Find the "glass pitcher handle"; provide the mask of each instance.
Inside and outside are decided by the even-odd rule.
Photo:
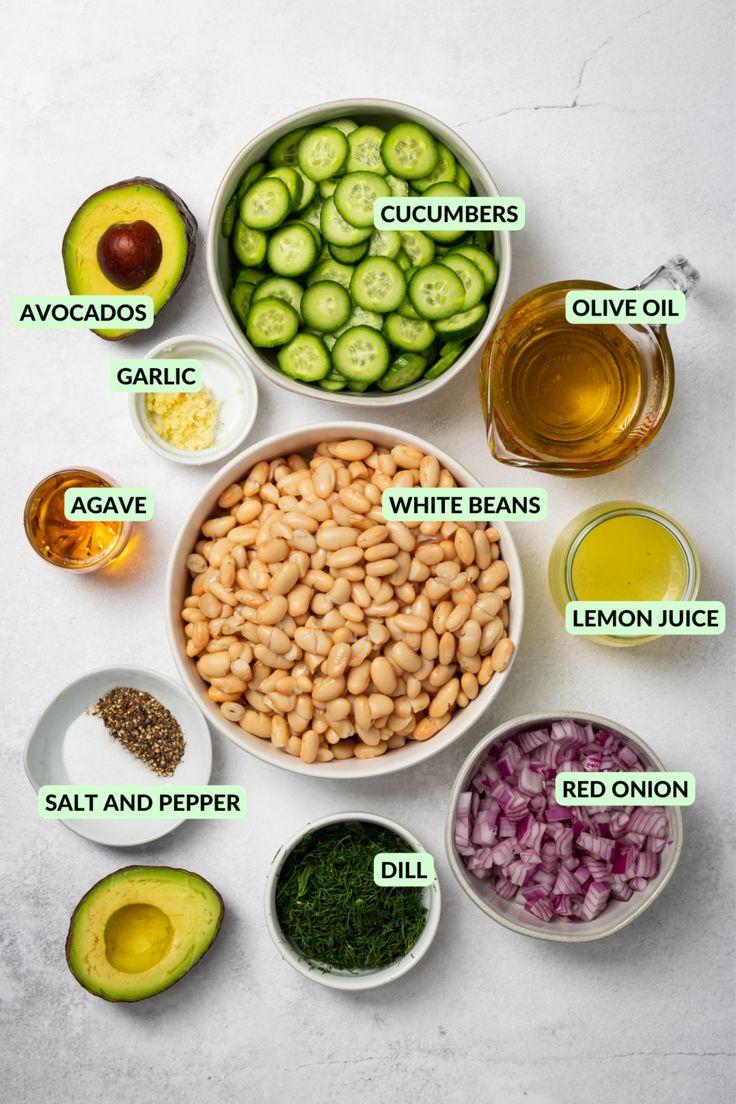
[[[635,286],[634,290],[649,288],[669,291],[673,289],[683,292],[686,297],[693,298],[701,278],[698,270],[681,254],[675,254]]]

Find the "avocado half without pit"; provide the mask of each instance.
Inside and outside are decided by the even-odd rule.
[[[65,233],[62,250],[67,285],[72,294],[116,295],[129,293],[150,295],[156,316],[170,300],[189,274],[195,251],[197,224],[193,215],[181,198],[168,188],[153,179],[138,177],[109,186],[91,195],[75,213]],[[137,331],[128,329],[97,329],[95,333],[108,340],[122,339]]]
[[[173,985],[197,963],[209,948],[218,934],[224,911],[223,900],[210,883],[197,874],[178,868],[133,866],[120,869],[101,880],[85,894],[72,915],[66,945],[67,962],[74,977],[89,992],[108,1001],[134,1002],[156,995]]]

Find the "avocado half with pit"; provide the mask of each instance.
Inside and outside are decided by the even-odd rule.
[[[75,213],[65,233],[62,250],[67,285],[72,294],[101,295],[150,295],[156,316],[179,290],[190,270],[195,252],[197,223],[193,215],[181,198],[162,184],[150,178],[138,177],[108,186],[90,196]],[[118,340],[138,331],[127,329],[97,329],[92,332],[107,340]]]
[[[135,1002],[160,993],[174,984],[196,964],[210,947],[218,933],[224,912],[223,900],[210,883],[197,874],[181,869],[166,867],[131,866],[117,870],[94,885],[79,902],[72,916],[66,943],[66,956],[70,970],[79,983],[92,994],[110,1001]]]

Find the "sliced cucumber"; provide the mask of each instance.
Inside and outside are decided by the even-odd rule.
[[[246,334],[252,345],[259,347],[272,347],[284,345],[292,340],[298,332],[299,317],[295,309],[283,300],[272,297],[268,297],[251,304],[246,323]]]
[[[452,251],[464,256],[477,266],[481,273],[484,281],[484,295],[488,295],[496,284],[498,273],[498,267],[494,258],[476,245],[463,245]]]
[[[320,332],[329,333],[338,329],[346,323],[351,313],[351,298],[347,291],[341,284],[331,281],[319,281],[310,285],[302,295],[301,310],[304,321],[311,328]]]
[[[229,238],[232,233],[236,220],[239,203],[237,194],[233,194],[228,201],[224,210],[221,222],[221,232],[224,238]]]
[[[368,252],[370,256],[385,256],[392,259],[396,258],[401,248],[401,240],[398,232],[390,230],[374,230],[371,236]]]
[[[438,143],[439,158],[433,172],[427,176],[414,181],[414,185],[419,192],[425,192],[427,188],[438,182],[455,180],[457,163],[454,155],[444,144]]]
[[[299,141],[297,156],[299,168],[311,179],[317,182],[325,180],[335,175],[340,169],[347,158],[348,144],[345,135],[338,129],[326,125],[309,130]]]
[[[289,191],[291,198],[291,206],[292,210],[299,206],[302,198],[304,176],[294,168],[289,166],[280,166],[271,170],[265,174],[265,178],[274,178],[281,179],[286,185]]]
[[[380,378],[389,366],[390,358],[389,347],[381,333],[369,326],[357,326],[348,330],[339,337],[332,350],[332,361],[337,371],[349,381],[368,384],[374,382]]]
[[[230,295],[230,303],[238,321],[244,330],[247,322],[248,313],[254,292],[254,284],[242,281],[233,286]]]
[[[376,126],[359,126],[348,135],[349,152],[346,167],[348,173],[358,171],[368,171],[384,175],[387,171],[381,156],[381,146],[386,133]]]
[[[395,196],[407,196],[409,193],[409,186],[407,182],[389,173],[385,176],[391,190],[391,194]]]
[[[444,344],[440,351],[440,357],[430,368],[425,374],[425,380],[432,380],[443,374],[458,358],[465,347],[465,343],[460,341]]]
[[[389,186],[384,177],[376,173],[367,171],[347,172],[338,183],[334,193],[336,207],[345,220],[355,227],[373,227],[374,219],[374,206],[376,199],[388,197],[391,193]]]
[[[354,227],[343,218],[336,206],[334,196],[325,200],[321,210],[320,221],[321,233],[328,243],[341,246],[353,246],[367,240],[371,235],[371,229]]]
[[[358,326],[368,326],[374,329],[382,330],[384,319],[382,314],[359,307],[353,307],[352,311],[345,325],[336,331],[336,337],[340,336],[349,329]]]
[[[277,298],[289,304],[299,314],[303,291],[302,287],[294,280],[277,276],[270,276],[258,283],[253,292],[252,302],[254,303],[265,298]]]
[[[465,290],[465,297],[462,308],[463,311],[469,310],[480,302],[485,293],[485,281],[482,273],[476,264],[463,254],[456,252],[448,252],[442,259],[442,264],[451,269],[458,275],[462,282]]]
[[[308,287],[319,281],[334,281],[348,289],[354,271],[353,267],[343,264],[332,259],[328,258],[319,262],[308,276],[307,281]]]
[[[448,318],[461,310],[465,295],[465,289],[458,275],[442,264],[434,263],[420,268],[412,275],[408,286],[411,303],[421,318],[432,320]]]
[[[352,393],[363,393],[371,386],[370,382],[349,381],[346,389]]]
[[[265,271],[257,268],[242,268],[237,274],[235,282],[238,284],[244,282],[257,285],[269,274]]]
[[[455,198],[464,198],[465,194],[459,186],[451,181],[441,181],[430,186],[422,193],[427,197],[437,196]],[[445,243],[457,241],[465,235],[466,231],[462,228],[444,229],[428,228],[426,230],[427,235],[435,241]]]
[[[455,182],[460,188],[466,196],[469,195],[472,189],[472,183],[468,174],[464,167],[458,162],[456,168]]]
[[[232,238],[233,250],[238,260],[245,266],[256,266],[262,263],[265,259],[268,240],[266,234],[259,230],[255,230],[248,227],[239,219],[237,218]]]
[[[272,271],[278,275],[290,277],[302,275],[314,267],[319,252],[311,226],[298,223],[293,223],[279,228],[270,237],[267,248],[267,260]]]
[[[387,313],[395,310],[402,301],[406,293],[406,280],[400,267],[388,257],[368,257],[356,266],[350,284],[350,293],[354,301],[358,306],[381,313]]]
[[[420,318],[407,294],[395,312],[403,317],[403,318],[416,320]]]
[[[404,317],[398,313],[392,313],[387,316],[383,328],[384,335],[391,344],[400,349],[410,352],[421,353],[428,349],[435,340],[435,332],[432,326],[428,321],[421,319],[415,320]]]
[[[318,254],[322,251],[323,243],[319,229],[312,223],[303,218],[301,219],[291,219],[283,225],[284,227],[301,226],[307,229],[312,235],[314,239]]]
[[[335,120],[331,120],[325,124],[329,127],[337,129],[347,136],[352,132],[358,128],[358,124],[349,118],[340,118]]]
[[[313,202],[315,198],[317,190],[317,184],[305,175],[298,166],[294,166],[294,170],[298,175],[302,183],[301,200],[294,205],[294,211],[303,212],[307,210]]]
[[[393,175],[406,180],[417,180],[430,175],[434,170],[439,159],[439,149],[435,140],[426,128],[414,122],[402,122],[393,126],[386,135],[381,146],[381,156],[388,171]]]
[[[402,248],[396,256],[395,258],[396,262],[405,273],[409,273],[414,267],[411,259],[404,249]]]
[[[329,352],[322,339],[312,334],[298,333],[278,354],[278,363],[285,375],[303,382],[315,382],[325,377],[330,370],[331,364]]]
[[[418,267],[429,264],[434,258],[436,248],[434,242],[425,234],[420,231],[405,231],[400,233],[402,247],[409,258],[413,266]]]
[[[347,386],[347,381],[336,373],[335,376],[327,376],[319,380],[318,381],[318,385],[325,390],[331,392],[338,392],[344,390]]]
[[[322,197],[316,197],[314,201],[306,208],[300,212],[302,221],[308,222],[309,224],[314,226],[317,231],[321,233],[321,224],[320,219],[323,202]]]
[[[330,179],[320,182],[318,186],[320,195],[324,199],[328,198],[334,194],[338,183],[337,179],[330,178]]]
[[[256,182],[266,172],[268,167],[265,162],[258,162],[248,168],[241,179],[237,191],[237,198],[239,202],[254,182]]]
[[[329,255],[340,263],[352,265],[363,259],[368,251],[369,242],[367,241],[354,246],[346,246],[328,245]]]
[[[245,225],[253,229],[266,230],[276,227],[285,219],[291,209],[291,195],[286,185],[282,180],[272,177],[260,177],[247,191],[241,200],[240,209],[240,218]]]
[[[440,336],[459,341],[465,341],[476,334],[482,327],[488,312],[486,304],[480,304],[468,310],[457,313],[449,317],[438,320],[435,324],[435,331]]]
[[[383,391],[388,392],[396,391],[409,386],[421,378],[425,371],[428,361],[426,356],[415,353],[408,352],[402,354],[394,360],[390,367],[378,382],[377,386]]]
[[[299,141],[311,129],[305,126],[296,129],[283,136],[274,143],[270,149],[267,156],[269,164],[274,167],[285,165],[293,166],[297,164],[297,153]]]

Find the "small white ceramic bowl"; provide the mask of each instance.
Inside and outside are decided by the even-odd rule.
[[[242,445],[252,428],[258,408],[258,393],[254,376],[246,359],[240,351],[212,337],[189,334],[164,339],[146,354],[146,359],[196,359],[202,362],[203,382],[220,403],[215,443],[207,449],[193,450],[176,447],[161,438],[152,427],[145,408],[146,396],[144,392],[131,393],[129,397],[129,412],[136,432],[149,448],[160,456],[187,465],[200,466],[221,460]]]
[[[504,673],[494,675],[475,700],[456,712],[447,726],[434,737],[422,742],[408,740],[405,746],[369,760],[348,759],[318,764],[306,764],[267,741],[247,733],[236,724],[226,721],[219,708],[207,695],[207,684],[199,677],[194,661],[185,654],[186,639],[181,614],[184,599],[189,593],[190,578],[184,562],[200,538],[200,527],[214,512],[217,500],[226,488],[246,475],[256,462],[303,451],[311,452],[319,442],[365,437],[378,445],[391,447],[402,441],[435,455],[461,486],[478,486],[478,480],[465,468],[441,449],[417,436],[383,425],[355,421],[312,424],[264,439],[236,457],[220,470],[194,505],[175,541],[169,561],[166,584],[167,626],[169,641],[180,676],[212,726],[237,745],[259,758],[283,769],[314,778],[365,779],[406,769],[427,760],[460,738],[488,709],[508,679],[518,650],[524,612],[524,589],[520,562],[509,528],[501,522],[494,524],[500,534],[502,552],[509,569],[509,584],[512,589],[508,634],[514,645],[513,659]]]
[[[445,829],[445,847],[451,869],[464,892],[487,915],[502,925],[520,934],[560,943],[580,943],[598,940],[618,932],[646,910],[659,895],[670,879],[680,858],[683,842],[683,821],[680,807],[666,807],[671,842],[661,854],[661,869],[659,875],[650,881],[644,890],[636,893],[627,901],[611,900],[601,914],[591,921],[574,923],[557,919],[545,922],[526,912],[517,901],[500,898],[489,885],[467,870],[456,850],[454,840],[454,827],[460,794],[467,789],[492,744],[503,741],[525,731],[549,727],[558,720],[570,719],[582,725],[589,724],[609,732],[631,746],[649,770],[665,770],[663,764],[647,744],[627,728],[596,715],[571,711],[558,711],[552,714],[544,713],[528,714],[503,723],[480,741],[465,760],[452,789]]]
[[[370,822],[388,829],[406,841],[414,851],[421,852],[425,850],[417,839],[398,823],[377,814],[356,812],[326,815],[309,823],[289,839],[280,849],[272,861],[267,877],[265,897],[266,924],[270,935],[282,958],[304,976],[330,988],[354,991],[378,988],[404,975],[424,957],[434,939],[440,919],[441,899],[439,883],[436,877],[431,885],[424,887],[424,903],[428,911],[425,926],[416,944],[407,955],[384,967],[352,973],[347,971],[324,970],[306,960],[285,936],[277,919],[275,901],[279,874],[287,857],[304,836],[332,824],[350,822]]]
[[[498,280],[490,298],[488,315],[483,327],[452,366],[434,381],[421,381],[399,392],[383,394],[371,391],[361,394],[346,391],[331,392],[290,379],[278,369],[276,357],[254,348],[246,338],[230,306],[229,295],[233,281],[228,243],[221,233],[222,215],[248,166],[264,159],[269,148],[277,139],[298,127],[320,124],[330,119],[349,116],[361,125],[370,123],[388,128],[400,121],[409,120],[423,125],[454,153],[467,170],[477,194],[481,196],[499,196],[498,188],[482,161],[458,134],[435,117],[409,105],[380,99],[350,99],[320,104],[294,114],[269,127],[246,145],[234,159],[220,183],[210,216],[206,246],[207,273],[213,297],[233,337],[259,371],[273,383],[297,394],[307,395],[328,402],[360,407],[396,405],[423,398],[449,383],[482,350],[500,314],[509,284],[511,269],[511,236],[507,230],[494,231],[494,252],[499,269]]]
[[[114,777],[85,777],[76,781],[69,777],[64,758],[64,739],[67,729],[83,713],[91,708],[108,691],[119,685],[149,692],[177,718],[186,743],[183,759],[171,777],[161,777],[150,772],[150,785],[205,785],[209,782],[212,762],[211,736],[203,716],[181,685],[151,669],[114,666],[91,671],[67,685],[45,708],[27,739],[24,751],[24,765],[27,777],[37,792],[44,785],[82,784],[114,787],[119,780]],[[181,819],[62,819],[61,823],[91,841],[109,846],[124,847],[147,843],[166,835],[185,821]]]

